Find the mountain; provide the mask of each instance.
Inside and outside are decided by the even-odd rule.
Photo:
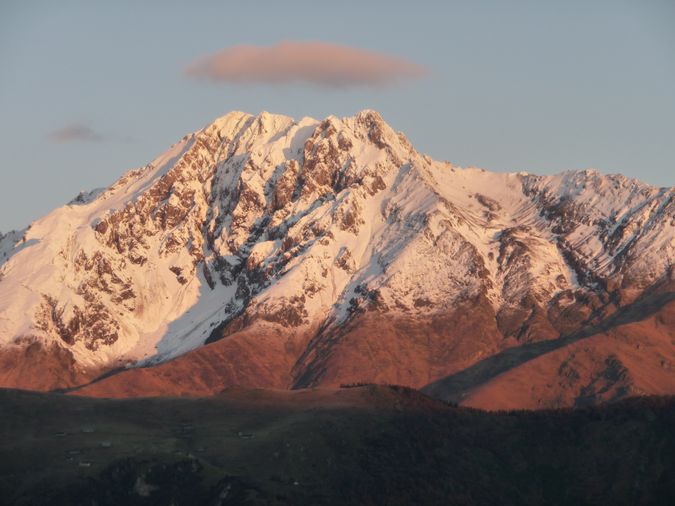
[[[522,173],[494,173],[474,168],[463,169],[418,153],[403,134],[393,131],[375,111],[365,110],[351,118],[295,119],[279,115],[232,112],[183,139],[145,167],[127,173],[109,188],[83,194],[25,229],[0,238],[0,385],[41,390],[78,387],[80,394],[114,396],[210,394],[232,385],[276,388],[329,387],[358,382],[392,383],[422,388],[438,397],[481,407],[547,407],[608,401],[635,394],[675,393],[675,197],[674,188],[658,188],[618,175],[607,176],[588,170],[543,177]]]

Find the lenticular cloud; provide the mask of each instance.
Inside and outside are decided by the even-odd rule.
[[[276,84],[303,82],[330,87],[341,87],[357,85],[385,85],[402,79],[420,77],[428,73],[424,67],[404,59],[370,51],[333,44],[316,42],[283,42],[272,46],[264,46],[240,45],[227,48],[214,54],[198,59],[187,67],[185,71],[187,75],[225,83],[253,83]]]

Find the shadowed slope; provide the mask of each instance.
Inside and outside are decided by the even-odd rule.
[[[97,504],[101,506],[166,504],[198,506],[219,504],[278,505],[459,505],[668,504],[675,493],[675,460],[675,401],[671,398],[635,399],[593,409],[503,413],[491,413],[451,407],[409,389],[367,386],[340,390],[280,391],[233,389],[207,399],[156,398],[133,400],[104,400],[0,390],[0,496],[5,504],[21,505]]]

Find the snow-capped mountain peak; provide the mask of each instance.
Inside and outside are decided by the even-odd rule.
[[[376,312],[403,319],[434,318],[472,301],[490,308],[499,334],[481,354],[500,347],[499,339],[551,339],[572,325],[569,314],[590,322],[599,312],[630,303],[651,286],[673,276],[675,207],[673,188],[657,188],[620,176],[605,176],[593,171],[568,172],[548,177],[459,168],[417,153],[403,134],[393,131],[375,111],[365,110],[352,117],[296,120],[282,115],[231,112],[178,142],[146,166],[129,172],[108,188],[84,194],[29,226],[25,231],[0,236],[0,345],[5,349],[24,348],[36,342],[47,349],[54,346],[71,356],[75,368],[100,371],[119,366],[166,361],[243,328],[257,328],[279,336],[293,357],[296,378],[313,378],[328,340],[365,313]]]

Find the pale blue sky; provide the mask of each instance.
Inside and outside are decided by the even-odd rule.
[[[418,150],[459,165],[547,174],[563,170],[593,167],[604,172],[621,172],[657,185],[675,185],[675,1],[622,1],[442,2],[385,1],[279,2],[177,2],[1,1],[0,8],[0,231],[21,227],[76,195],[81,190],[109,184],[127,170],[145,164],[182,136],[233,109],[255,113],[264,110],[300,117],[346,116],[365,108],[377,109],[393,127],[406,133]],[[182,69],[196,58],[236,44],[270,45],[284,40],[329,42],[398,56],[429,68],[430,76],[385,87],[324,88],[314,85],[232,85],[205,83],[185,76]],[[49,133],[75,123],[87,126],[101,139],[55,143]]]

